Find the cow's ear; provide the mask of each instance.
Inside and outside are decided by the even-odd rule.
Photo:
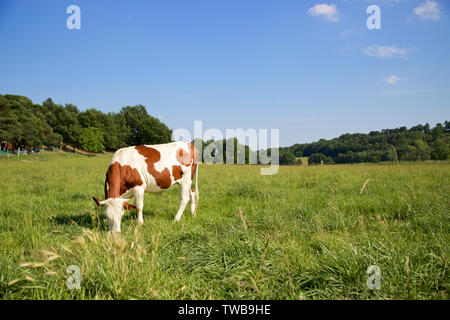
[[[102,201],[99,199],[95,197],[92,197],[92,198],[97,205],[98,206],[102,206],[104,205],[104,201]]]
[[[138,208],[134,205],[127,202],[124,202],[123,205],[123,209],[126,210],[130,210]]]

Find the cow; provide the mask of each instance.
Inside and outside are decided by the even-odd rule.
[[[195,217],[199,199],[198,180],[198,152],[193,143],[179,141],[165,144],[132,146],[120,149],[115,152],[107,171],[104,187],[105,201],[92,196],[97,206],[104,206],[109,230],[113,232],[120,232],[120,223],[125,210],[137,209],[138,215],[138,223],[143,224],[143,215],[144,193],[160,194],[175,184],[180,184],[180,205],[174,219],[175,223],[179,221],[188,202],[191,202],[190,208],[192,216]],[[195,174],[195,191],[191,187]],[[136,205],[128,203],[134,196]]]

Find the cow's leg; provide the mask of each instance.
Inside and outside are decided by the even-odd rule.
[[[135,194],[134,194],[136,206],[138,213],[138,223],[142,223],[141,224],[144,222],[143,218],[143,214],[144,196],[144,190],[140,189],[136,189]]]
[[[189,191],[190,193],[189,186],[189,181],[185,180],[180,183],[180,205],[177,213],[175,217],[174,222],[178,222],[180,220],[184,210],[189,200]]]
[[[195,191],[192,190],[192,188],[189,189],[189,194],[190,208],[192,216],[195,217],[196,215],[196,206],[195,195]]]

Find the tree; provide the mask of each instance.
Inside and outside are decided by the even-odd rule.
[[[100,152],[104,150],[105,149],[104,145],[103,136],[101,130],[97,128],[91,127],[87,127],[89,128],[83,128],[78,141],[79,146],[83,148],[85,150],[91,152]]]
[[[148,114],[145,107],[141,105],[135,106],[125,106],[120,112],[124,117],[126,124],[130,131],[129,140],[127,141],[129,145],[154,144],[166,143],[171,141],[172,131],[158,119],[153,117]]]
[[[106,114],[93,108],[88,109],[82,112],[73,104],[62,105],[54,103],[51,97],[44,101],[42,105],[34,104],[27,97],[12,95],[0,95],[0,139],[15,142],[22,147],[42,146],[42,144],[58,146],[62,143],[69,144],[83,148],[89,151],[115,150],[128,145],[151,144],[171,142],[172,131],[158,119],[149,115],[144,106],[125,107],[118,113],[110,113]]]
[[[405,127],[390,129],[384,129],[380,131],[372,131],[368,134],[362,134],[358,133],[352,134],[346,133],[337,138],[329,140],[321,139],[319,141],[307,144],[296,144],[288,148],[298,157],[300,154],[305,157],[310,157],[315,154],[321,154],[332,159],[336,163],[354,163],[369,162],[392,161],[393,157],[392,150],[396,150],[399,160],[407,161],[426,160],[431,158],[432,149],[434,150],[433,157],[437,159],[445,157],[446,152],[446,148],[449,144],[450,138],[450,124],[446,120],[443,125],[438,123],[432,130],[428,124],[413,126],[409,130]],[[320,157],[315,156],[311,161],[314,163],[320,163]]]
[[[61,136],[64,143],[73,145],[77,145],[79,136],[82,128],[79,124],[78,119],[78,114],[79,112],[77,107],[71,104],[69,104],[64,107],[60,105],[55,104],[49,97],[43,104],[49,125],[52,127],[53,131]]]
[[[443,136],[445,132],[444,128],[442,124],[438,123],[431,131],[431,134],[434,140],[438,139]]]
[[[106,149],[111,150],[115,150],[126,145],[125,141],[121,142],[119,135],[122,133],[119,129],[116,122],[114,120],[114,115],[110,113],[106,114],[98,110],[94,109],[88,109],[78,114],[78,119],[79,123],[83,128],[87,128],[91,127],[99,129],[103,137],[104,144]],[[126,125],[124,130],[127,130]]]
[[[450,148],[448,142],[444,141],[444,139],[438,139],[433,142],[432,146],[431,159],[436,160],[446,160],[449,158],[450,154]]]
[[[308,164],[321,164],[323,160],[323,164],[331,164],[333,161],[334,160],[330,157],[325,156],[324,154],[318,153],[313,153],[308,159]]]
[[[11,141],[15,141],[19,137],[21,133],[21,126],[19,120],[19,116],[15,110],[10,106],[10,101],[7,97],[0,95],[0,136],[1,140]]]
[[[280,164],[291,165],[298,163],[297,162],[296,156],[294,154],[290,149],[286,148],[280,148],[279,153],[279,162]]]
[[[112,142],[111,146],[107,146],[108,149],[118,149],[127,146],[131,135],[131,131],[127,125],[126,120],[123,114],[121,113],[109,113],[108,115],[110,116],[113,123],[113,128],[115,135],[115,146]]]
[[[41,106],[33,104],[31,100],[23,96],[11,95],[0,95],[0,138],[3,140],[14,142],[19,146],[23,148],[40,147],[44,142],[58,145],[61,138],[59,135],[55,134],[47,122],[46,117],[42,110]]]

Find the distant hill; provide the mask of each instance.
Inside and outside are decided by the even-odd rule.
[[[346,133],[337,138],[329,140],[322,139],[316,142],[301,144],[294,144],[293,146],[280,148],[280,164],[297,164],[298,157],[309,157],[308,162],[311,164],[317,164],[323,162],[324,164],[337,163],[355,163],[370,162],[393,161],[397,159],[401,161],[434,160],[447,160],[450,156],[450,122],[445,120],[443,124],[439,123],[431,129],[429,124],[415,126],[408,129],[404,127],[393,129],[384,129],[380,131],[373,131],[368,134],[357,133],[353,134]]]

